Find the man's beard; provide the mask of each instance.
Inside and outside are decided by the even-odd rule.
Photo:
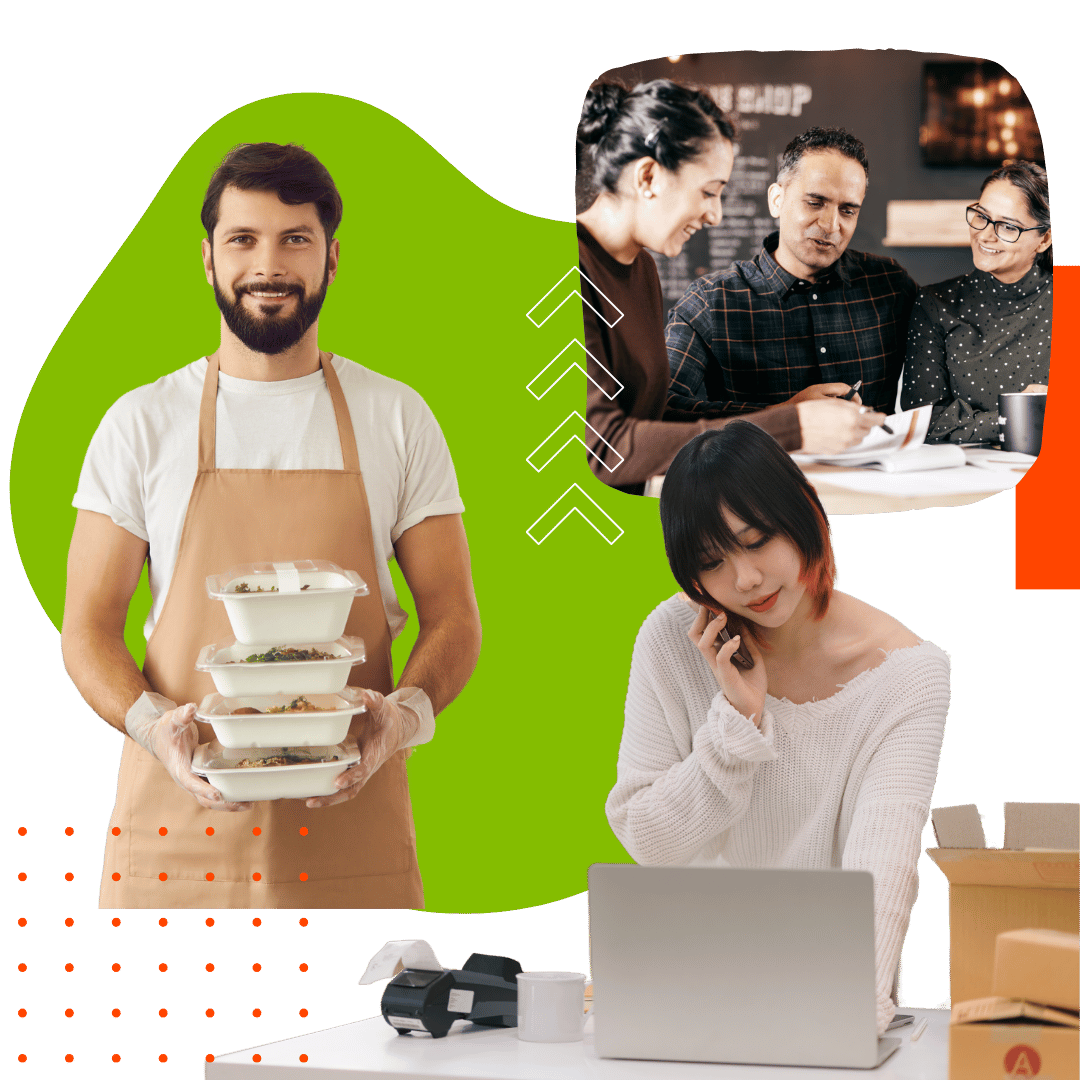
[[[324,301],[329,281],[329,262],[322,283],[318,291],[309,297],[301,284],[271,285],[264,283],[250,283],[234,288],[235,299],[231,300],[221,291],[215,271],[213,284],[216,301],[229,330],[251,351],[266,355],[278,355],[295,345],[316,321]],[[281,307],[282,300],[262,301],[260,316],[253,315],[243,306],[243,295],[268,289],[298,296],[293,313],[287,316],[267,310],[273,306]]]

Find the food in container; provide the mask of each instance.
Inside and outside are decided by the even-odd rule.
[[[360,576],[324,559],[245,564],[206,579],[207,593],[213,599],[223,600],[236,641],[254,645],[291,645],[307,641],[333,641],[344,633],[353,598],[358,595],[367,595],[369,590]]]
[[[195,666],[197,670],[209,672],[219,693],[227,697],[283,693],[292,698],[301,695],[340,693],[345,687],[351,667],[365,660],[364,642],[360,637],[344,636],[333,642],[298,643],[298,648],[332,654],[330,659],[289,660],[248,660],[253,654],[250,643],[230,642],[207,645],[200,652]]]
[[[197,719],[211,724],[216,738],[224,748],[323,746],[338,744],[347,736],[352,716],[365,710],[358,688],[347,686],[338,693],[297,695],[288,693],[226,697],[218,693],[210,694],[200,703],[196,712]]]
[[[354,738],[349,737],[336,746],[282,747],[266,748],[255,754],[249,749],[226,749],[217,740],[196,747],[192,765],[193,771],[201,775],[230,802],[265,801],[284,798],[302,799],[337,794],[334,779],[361,758]],[[270,763],[276,759],[285,759],[288,764]]]

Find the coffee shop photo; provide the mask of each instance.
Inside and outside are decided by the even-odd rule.
[[[745,419],[771,434],[804,470],[829,512],[873,512],[967,503],[1016,485],[1038,455],[1049,382],[1053,265],[1049,188],[1038,121],[1020,83],[1002,65],[974,57],[849,50],[832,53],[730,53],[659,58],[603,73],[587,94],[577,135],[577,215],[589,377],[586,412],[589,466],[601,481],[628,493],[658,495],[674,454],[697,433]]]

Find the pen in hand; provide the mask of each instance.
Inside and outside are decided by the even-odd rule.
[[[841,400],[851,401],[862,385],[862,380],[858,380],[850,389],[846,394],[841,397]],[[893,430],[886,424],[882,424],[881,427],[887,434],[892,435],[894,434]]]

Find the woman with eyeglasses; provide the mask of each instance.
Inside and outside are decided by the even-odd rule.
[[[929,403],[934,405],[927,442],[967,443],[999,441],[998,394],[1012,392],[1046,393],[1050,358],[1053,270],[1051,228],[1046,171],[1034,163],[1019,161],[1001,166],[984,181],[979,200],[966,209],[974,267],[971,273],[919,290],[909,330],[902,397],[905,410]]]

